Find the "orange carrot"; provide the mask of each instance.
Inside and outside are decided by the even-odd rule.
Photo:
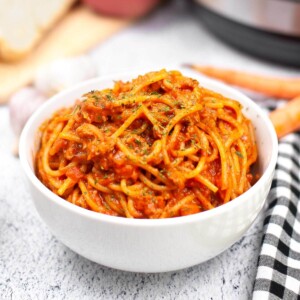
[[[256,75],[244,72],[207,66],[189,65],[185,65],[185,66],[200,72],[207,76],[221,80],[227,83],[265,94],[272,97],[287,99],[292,99],[300,95],[300,78],[292,78],[288,79],[263,76]]]
[[[287,103],[284,107],[280,108],[277,109],[271,112],[269,116],[275,128],[278,138],[280,138],[286,135],[287,134],[300,129],[300,96],[299,96]]]

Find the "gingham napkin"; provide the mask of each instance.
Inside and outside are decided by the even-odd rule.
[[[274,178],[272,184],[271,190],[268,197],[268,206],[264,223],[264,232],[261,251],[258,261],[258,266],[253,295],[253,300],[276,299],[300,299],[300,133],[296,133],[289,135],[281,140],[279,144],[279,155]]]

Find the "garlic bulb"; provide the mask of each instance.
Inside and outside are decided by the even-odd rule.
[[[26,122],[32,114],[40,105],[44,103],[47,98],[34,88],[30,87],[26,87],[13,94],[9,102],[9,113],[11,126],[16,136],[16,139],[12,150],[14,155],[18,156],[18,139],[24,126]]]
[[[35,77],[34,82],[35,87],[47,96],[51,96],[56,93],[66,88],[85,80],[95,77],[97,74],[96,69],[92,61],[89,57],[85,56],[78,56],[80,57],[67,58],[58,60],[51,63],[45,66],[38,71]]]
[[[10,100],[9,105],[9,111],[11,127],[16,135],[19,136],[26,122],[31,115],[41,104],[45,102],[46,98],[45,96],[35,89],[31,87],[26,87],[13,94]]]

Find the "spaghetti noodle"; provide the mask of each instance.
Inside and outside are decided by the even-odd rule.
[[[52,191],[75,205],[104,214],[133,218],[165,218],[188,215],[211,209],[232,200],[249,189],[254,180],[249,168],[257,159],[257,152],[252,124],[242,113],[242,107],[238,102],[201,87],[197,81],[183,76],[177,71],[162,70],[158,72],[152,72],[128,82],[117,81],[112,89],[92,91],[84,95],[73,107],[60,109],[41,126],[41,145],[36,157],[36,173],[40,180]]]

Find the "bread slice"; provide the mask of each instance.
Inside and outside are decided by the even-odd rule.
[[[45,32],[50,29],[59,18],[68,11],[71,6],[76,0],[0,0],[0,60],[7,62],[13,62],[19,60],[27,55],[40,40]]]

